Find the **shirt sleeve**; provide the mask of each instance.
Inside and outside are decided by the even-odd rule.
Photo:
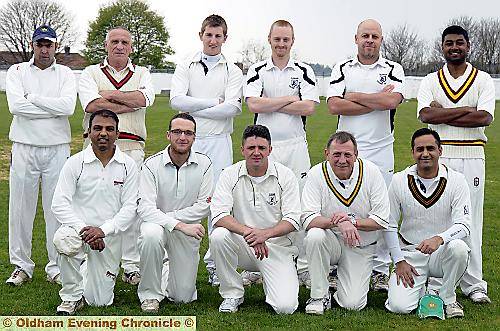
[[[495,89],[493,81],[490,76],[486,74],[488,79],[485,79],[484,83],[480,91],[479,97],[477,105],[477,110],[481,110],[486,111],[494,117],[495,105]]]
[[[197,112],[204,109],[219,105],[219,98],[197,98],[185,95],[177,95],[170,100],[170,104],[173,109],[182,112],[186,112],[190,113]]]
[[[55,116],[71,116],[74,112],[76,104],[77,93],[76,90],[76,84],[74,75],[71,70],[63,68],[60,73],[63,80],[60,91],[59,97],[46,97],[35,93],[27,95],[27,99],[36,106]]]
[[[300,87],[300,92],[301,100],[309,100],[313,101],[318,104],[320,103],[318,91],[316,78],[314,72],[310,66],[305,66],[306,72],[302,76]]]
[[[264,88],[262,79],[261,75],[257,72],[256,68],[257,68],[255,64],[254,63],[249,69],[247,73],[247,79],[245,91],[245,99],[249,97],[259,97],[263,96],[263,90]],[[264,70],[266,70],[262,66],[259,71]]]
[[[73,198],[76,192],[77,178],[83,165],[81,157],[84,157],[80,154],[79,156],[74,156],[67,160],[62,169],[54,192],[51,209],[54,215],[59,222],[64,225],[72,226],[75,228],[80,229],[86,226],[86,222],[77,216],[73,209],[72,204]]]
[[[93,78],[90,72],[92,69],[92,65],[84,69],[80,77],[78,84],[79,85],[78,92],[79,97],[83,111],[85,111],[88,105],[94,100],[101,98],[101,96],[99,93],[99,89],[97,84]]]
[[[425,108],[430,107],[431,102],[433,101],[433,97],[429,82],[430,76],[426,76],[421,82],[418,92],[417,97],[417,118],[419,117],[420,113],[421,110]]]
[[[454,194],[451,207],[451,215],[454,226],[440,234],[440,235],[445,243],[453,239],[459,239],[470,235],[471,221],[470,209],[471,205],[470,198],[470,192],[465,179],[460,173],[457,177],[457,184],[455,188]]]
[[[343,63],[338,63],[333,67],[332,71],[327,91],[327,100],[331,97],[343,97],[346,89],[345,81],[345,77],[343,72],[341,68]]]
[[[393,68],[392,73],[393,78],[388,78],[392,80],[391,81],[390,84],[394,85],[394,90],[391,92],[396,93],[400,93],[403,97],[404,100],[406,98],[405,81],[405,76],[403,67],[399,64],[395,63]]]
[[[143,94],[146,102],[145,107],[149,107],[150,106],[154,103],[155,97],[155,91],[153,83],[151,74],[147,68],[144,68],[144,71],[140,81],[140,86],[138,90],[139,91]]]
[[[232,178],[230,170],[233,169],[227,169],[222,172],[217,182],[216,186],[210,206],[210,210],[212,219],[212,225],[215,226],[218,221],[224,217],[231,215],[231,210],[232,212],[234,202],[232,192],[232,188],[234,184]]]
[[[388,194],[390,205],[390,214],[388,227],[382,231],[382,234],[394,263],[397,263],[404,259],[404,256],[402,252],[399,244],[398,231],[398,225],[401,214],[400,200],[398,193],[398,186],[399,178],[398,176],[394,176],[389,187]]]
[[[35,105],[27,99],[27,94],[23,86],[22,77],[22,73],[23,69],[21,65],[14,65],[9,68],[6,77],[6,93],[9,110],[13,115],[22,116],[32,119],[52,118],[56,116]]]
[[[139,172],[135,162],[131,161],[126,163],[127,171],[127,175],[121,193],[121,199],[122,205],[117,214],[116,213],[112,219],[105,220],[104,224],[100,226],[106,236],[110,234],[117,234],[126,230],[131,226],[134,221],[138,221],[137,214],[137,196],[139,180]]]
[[[210,163],[203,176],[202,181],[198,195],[197,200],[193,205],[185,208],[174,211],[174,218],[185,223],[199,223],[201,219],[209,215],[211,196],[213,192],[213,167],[211,163]]]
[[[372,168],[370,172],[370,176],[372,182],[370,194],[370,201],[371,209],[368,217],[373,220],[385,229],[389,227],[390,205],[387,188],[384,180],[382,175],[378,169]]]
[[[171,232],[179,222],[179,220],[175,219],[173,212],[165,213],[158,208],[156,203],[158,194],[158,188],[156,179],[153,172],[146,163],[144,163],[140,172],[139,188],[138,201],[139,201],[137,210],[139,215],[144,222],[156,223]]]
[[[285,174],[283,184],[283,189],[281,198],[282,200],[281,210],[282,216],[282,220],[286,221],[293,225],[296,230],[300,230],[301,226],[300,219],[301,215],[299,187],[299,183],[296,177],[291,170],[285,168]]]
[[[302,213],[301,217],[302,225],[303,229],[306,229],[312,221],[317,217],[321,216],[321,201],[322,197],[321,186],[317,179],[317,175],[314,171],[315,167],[309,171],[302,192],[302,197],[301,201],[302,207]]]

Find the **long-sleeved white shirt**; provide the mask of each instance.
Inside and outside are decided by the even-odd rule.
[[[213,190],[213,169],[211,161],[206,155],[196,152],[191,152],[187,161],[178,169],[173,163],[168,152],[170,145],[166,149],[146,159],[143,164],[140,177],[138,213],[144,222],[150,222],[158,224],[171,232],[179,222],[190,223],[200,223],[203,218],[208,216],[211,197]]]
[[[440,164],[438,175],[428,189],[423,190],[417,179],[417,167],[414,165],[394,175],[389,190],[389,198],[391,206],[391,212],[388,229],[384,230],[384,237],[393,260],[396,263],[404,259],[400,246],[415,246],[436,235],[442,237],[445,243],[453,239],[460,239],[466,237],[470,234],[471,221],[470,216],[470,193],[465,179],[463,175]],[[398,225],[401,217],[401,222],[398,231]],[[397,239],[399,234],[401,241]]]
[[[49,67],[43,70],[35,66],[33,57],[30,61],[13,65],[8,69],[6,77],[6,92],[9,109],[13,116],[9,135],[9,139],[14,142],[38,146],[52,146],[71,142],[71,132],[68,117],[74,113],[76,102],[76,88],[75,77],[68,67],[54,63]]]
[[[85,226],[95,226],[100,227],[106,236],[119,233],[126,230],[136,218],[138,184],[139,174],[135,161],[120,150],[117,145],[113,156],[105,168],[95,155],[90,144],[86,149],[70,157],[63,167],[53,196],[52,207],[53,212],[60,223],[79,229]]]
[[[189,112],[197,121],[197,137],[202,137],[223,134],[230,134],[233,130],[233,118],[241,113],[242,106],[241,102],[243,83],[242,71],[234,64],[227,61],[226,57],[222,55],[217,64],[210,70],[202,61],[202,53],[199,52],[178,64],[172,78],[170,98],[172,108],[181,112]]]
[[[244,159],[225,169],[221,174],[216,186],[210,209],[214,226],[216,226],[218,221],[224,217],[231,215],[240,223],[253,228],[263,229],[270,228],[276,225],[282,220],[287,221],[293,225],[296,230],[300,229],[300,201],[298,180],[290,169],[277,162],[269,161],[268,168],[262,182],[256,182],[249,176]],[[288,236],[282,236],[268,240],[273,243],[284,246],[289,246],[292,242]]]

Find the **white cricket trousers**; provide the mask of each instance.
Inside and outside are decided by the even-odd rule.
[[[208,156],[212,162],[214,178],[214,188],[223,169],[233,164],[233,159],[232,140],[230,134],[220,134],[220,135],[197,137],[192,147],[193,151],[202,153]],[[204,257],[204,261],[207,269],[210,268],[215,268],[215,262],[211,256],[210,249],[208,249]],[[211,221],[211,217],[209,214],[207,221],[208,233],[210,234],[213,228]]]
[[[45,272],[50,278],[54,278],[60,272],[56,262],[57,253],[53,244],[53,237],[60,224],[51,211],[52,198],[59,176],[60,171],[70,154],[70,148],[69,144],[41,147],[13,142],[12,146],[9,182],[9,249],[10,263],[19,267],[25,271],[32,278],[35,265],[31,257],[33,224],[37,208],[39,185],[41,183],[42,193],[42,203],[45,221],[46,245],[49,260],[45,268]]]
[[[227,229],[222,227],[215,227],[210,236],[210,250],[217,266],[216,272],[220,282],[219,293],[224,298],[240,298],[244,296],[244,288],[241,276],[237,271],[238,267],[251,271],[260,271],[263,278],[263,286],[266,297],[266,302],[279,314],[291,314],[298,308],[298,294],[299,288],[297,275],[293,258],[297,255],[297,249],[294,245],[286,247],[266,242],[269,252],[269,257],[259,261],[255,256],[254,250],[246,244],[242,236],[231,232]]]
[[[282,141],[272,141],[272,151],[269,158],[274,161],[282,164],[291,169],[294,173],[299,182],[299,188],[301,193],[306,180],[307,174],[311,167],[307,140],[305,136],[304,136]],[[305,230],[302,229],[289,235],[294,239],[294,244],[299,250],[296,266],[298,274],[307,271],[308,267],[304,244],[303,243],[305,236]]]
[[[439,296],[443,299],[445,306],[456,301],[455,289],[463,275],[467,266],[469,259],[469,248],[465,242],[459,239],[455,239],[439,247],[434,253],[428,255],[415,250],[403,250],[405,260],[415,268],[419,276],[414,276],[414,287],[404,287],[401,281],[397,286],[397,278],[394,270],[390,275],[388,297],[384,305],[389,311],[397,313],[409,313],[417,308],[419,299],[426,293],[426,284],[428,277],[437,277],[442,278],[443,282],[439,289]]]
[[[121,247],[122,237],[118,234],[104,237],[105,249],[101,252],[90,249],[90,245],[84,244],[76,256],[71,257],[61,254],[58,255],[58,262],[61,272],[60,277],[62,284],[62,288],[59,292],[62,301],[74,301],[79,300],[83,295],[88,304],[94,306],[107,306],[113,304],[114,295],[113,291],[118,273],[121,256]]]
[[[465,241],[471,250],[470,259],[467,270],[460,283],[461,290],[466,296],[477,290],[487,292],[487,282],[483,280],[482,263],[482,241],[483,219],[484,190],[485,186],[485,159],[453,159],[441,157],[440,162],[461,173],[465,176],[470,191],[471,201],[471,234]]]
[[[139,260],[140,260],[138,244],[137,243],[139,235],[139,227],[141,222],[139,216],[137,215],[134,221],[128,229],[122,233],[123,240],[122,245],[122,252],[121,263],[125,273],[139,271]],[[134,150],[127,150],[123,152],[131,157],[136,163],[136,164],[140,170],[144,159],[144,151],[141,149]]]
[[[311,281],[311,298],[318,299],[329,296],[329,287],[328,276],[330,269],[330,265],[337,265],[337,273],[338,277],[337,290],[333,296],[336,301],[341,307],[352,310],[362,310],[366,305],[373,260],[375,248],[375,244],[362,247],[349,247],[345,245],[343,239],[338,237],[331,229],[310,228],[307,232],[305,243],[307,258],[309,262],[309,270]]]
[[[373,162],[379,169],[384,179],[387,189],[390,185],[394,171],[394,162],[393,143],[379,149],[363,150],[359,150],[359,157]],[[389,268],[392,261],[386,244],[382,236],[380,236],[376,246],[375,257],[373,263],[373,271],[389,275]]]
[[[200,241],[181,232],[176,230],[171,231],[166,230],[160,225],[153,223],[143,222],[140,227],[139,247],[141,259],[140,260],[141,280],[138,287],[138,296],[141,302],[147,299],[156,299],[161,302],[166,295],[171,301],[183,303],[187,303],[197,299],[196,281],[199,258],[199,253]],[[165,293],[162,287],[162,273],[163,261],[165,249],[166,249],[169,257],[169,268],[167,284]]]

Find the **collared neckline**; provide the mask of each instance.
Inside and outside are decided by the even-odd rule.
[[[359,162],[357,158],[354,163],[353,170],[350,177],[348,179],[348,186],[352,185],[353,180],[357,180],[359,176]],[[330,162],[326,161],[327,163],[327,167],[329,175],[333,177],[337,183],[337,184],[342,183],[342,180],[337,177],[332,168]]]
[[[40,70],[52,69],[55,70],[56,60],[56,59],[54,56],[54,60],[50,66],[45,69],[42,69],[38,67],[34,64],[34,57],[33,55],[29,61],[28,60],[29,65],[35,67]]]
[[[269,57],[266,62],[266,64],[265,69],[268,70],[268,71],[273,69],[274,68],[281,70],[280,68],[275,65],[272,59],[272,57]],[[294,66],[294,60],[290,57],[288,62],[286,66],[283,68],[283,72],[286,68],[293,68]]]
[[[162,156],[162,161],[165,166],[169,164],[175,165],[172,160],[169,154],[169,149],[171,145],[170,143],[163,151]],[[195,152],[191,150],[189,155],[188,158],[185,163],[181,165],[181,167],[186,166],[188,166],[193,163],[198,164],[199,162],[197,157],[196,152]]]
[[[348,64],[351,66],[358,65],[365,68],[373,68],[377,66],[388,67],[387,60],[381,56],[379,54],[379,57],[377,61],[375,63],[367,65],[360,62],[357,55],[355,55],[352,59],[353,61]]]
[[[448,179],[448,171],[445,165],[444,165],[440,163],[437,176],[436,175],[435,180],[437,180],[441,178]],[[417,164],[414,164],[408,168],[408,174],[412,175],[415,178],[421,178],[417,173]]]
[[[445,74],[447,79],[452,79],[456,81],[461,79],[463,77],[468,77],[470,74],[473,68],[473,66],[468,62],[466,62],[467,67],[463,74],[458,77],[459,78],[454,78],[449,71],[448,66],[448,64],[444,64],[443,69],[444,74]]]
[[[120,71],[118,71],[110,65],[107,59],[107,56],[106,56],[103,61],[104,62],[100,64],[100,68],[104,68],[106,67],[110,68],[113,72],[119,73],[124,71],[124,70],[128,68],[130,71],[135,72],[135,68],[130,58],[128,60],[126,67]]]
[[[270,176],[273,176],[277,178],[277,171],[275,165],[275,163],[269,159],[268,160],[268,167],[265,174],[262,177],[266,178]],[[245,160],[240,161],[242,162],[238,175],[238,177],[246,176],[250,178],[253,177],[248,174],[248,172]]]
[[[198,51],[200,52],[195,53],[193,57],[191,59],[191,63],[196,63],[202,61],[202,51]],[[227,63],[227,60],[224,54],[223,53],[219,53],[221,54],[221,58],[219,60],[216,64],[217,65],[221,63],[223,64]]]
[[[84,163],[91,163],[95,161],[100,161],[95,154],[92,148],[92,144],[89,144],[85,150],[83,151],[84,155],[84,159],[83,160]],[[125,160],[124,153],[121,151],[117,145],[115,145],[115,151],[113,156],[108,163],[109,164],[114,161],[115,161],[119,163],[125,164]]]

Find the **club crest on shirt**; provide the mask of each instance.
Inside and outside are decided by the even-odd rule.
[[[473,183],[475,187],[478,187],[479,185],[479,177],[475,177]]]
[[[289,87],[292,89],[294,89],[298,87],[299,87],[299,79],[296,77],[291,77],[290,83]]]
[[[469,213],[468,206],[466,205],[464,205],[464,215],[469,215]]]
[[[277,202],[276,193],[269,193],[268,198],[267,203],[272,206],[277,204]]]
[[[379,79],[377,81],[379,84],[384,85],[386,83],[387,79],[387,74],[384,74],[380,73],[379,75]]]

